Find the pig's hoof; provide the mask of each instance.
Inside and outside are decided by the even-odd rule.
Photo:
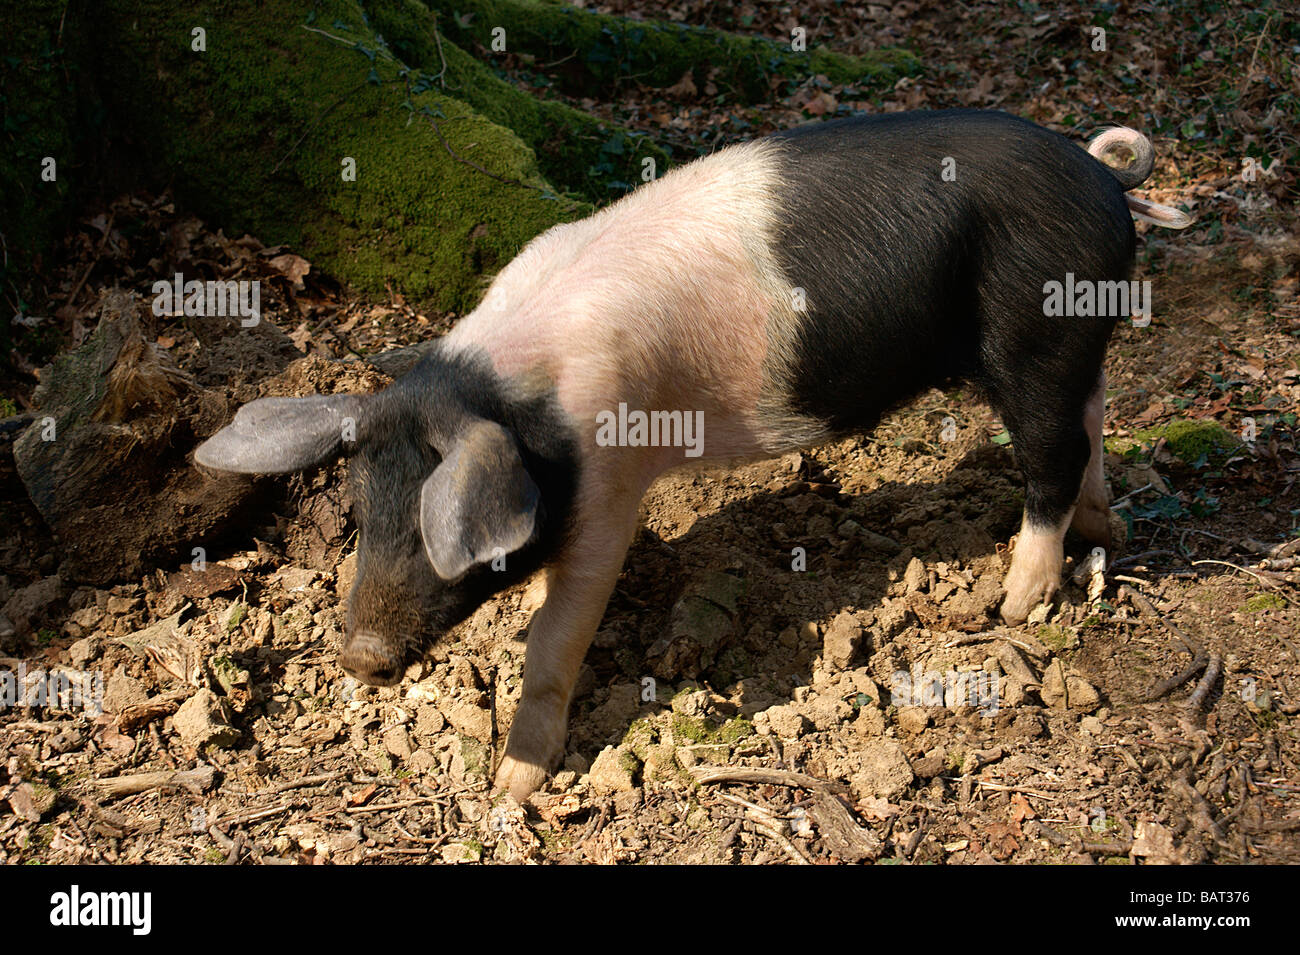
[[[1000,609],[1000,616],[1007,625],[1016,626],[1024,623],[1032,611],[1041,603],[1049,603],[1059,585],[1055,574],[1050,579],[1017,583],[1009,579],[1007,583],[1007,595]]]
[[[508,791],[515,800],[521,803],[545,782],[549,772],[545,766],[519,760],[506,754],[499,765],[494,782],[494,789]]]

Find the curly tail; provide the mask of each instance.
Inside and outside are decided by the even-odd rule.
[[[1111,127],[1100,133],[1088,144],[1088,152],[1105,165],[1126,191],[1143,183],[1150,175],[1154,166],[1154,150],[1149,139],[1137,131],[1124,127]],[[1133,196],[1125,196],[1126,201],[1134,218],[1165,228],[1182,229],[1192,224],[1192,219],[1179,210],[1149,202]]]

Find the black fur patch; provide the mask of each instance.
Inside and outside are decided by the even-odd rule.
[[[451,355],[438,348],[430,350],[412,370],[369,400],[359,425],[358,450],[349,467],[361,536],[359,576],[370,566],[413,561],[433,604],[423,614],[436,617],[435,632],[455,624],[494,593],[526,578],[560,551],[571,532],[579,466],[577,447],[553,393],[520,397],[496,374],[486,356]],[[541,493],[533,541],[507,558],[505,571],[476,567],[453,586],[437,581],[420,545],[418,505],[420,486],[447,453],[467,422],[478,417],[500,423],[515,437],[524,466]]]
[[[1066,138],[1003,112],[955,110],[848,119],[806,126],[769,137],[780,146],[779,225],[775,253],[789,285],[805,289],[808,312],[801,315],[787,381],[791,410],[825,421],[835,434],[868,430],[887,409],[952,378],[966,379],[985,391],[1012,433],[1017,455],[1029,481],[1029,511],[1044,522],[1059,520],[1076,496],[1089,449],[1081,422],[1083,406],[1096,383],[1115,318],[1049,318],[1043,314],[1044,284],[1074,274],[1077,280],[1126,280],[1137,240],[1121,187],[1106,167]],[[955,161],[955,182],[941,178],[947,158]]]

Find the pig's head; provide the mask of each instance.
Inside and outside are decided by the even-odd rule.
[[[548,463],[524,449],[512,428],[456,405],[435,407],[436,396],[418,385],[429,377],[420,374],[413,383],[403,379],[380,394],[257,399],[240,409],[232,422],[197,448],[194,460],[216,470],[255,474],[285,473],[311,468],[341,454],[349,458],[349,481],[359,533],[357,573],[348,602],[347,630],[339,662],[357,680],[376,685],[396,684],[416,651],[464,617],[493,592],[531,572],[545,555],[539,545],[545,514],[541,492],[524,459],[527,454],[534,469],[549,472]]]

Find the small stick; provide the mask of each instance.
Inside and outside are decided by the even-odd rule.
[[[421,805],[427,805],[436,801],[425,797],[420,797],[411,799],[378,805],[370,806],[346,807],[344,811],[351,814],[359,814],[377,812],[388,810],[406,808]]]
[[[1026,788],[1001,784],[979,780],[973,781],[982,788],[998,791],[1013,792],[1029,795],[1044,799],[1050,801],[1055,801],[1058,797],[1053,795]],[[942,777],[946,779],[952,779],[956,777]]]
[[[213,822],[213,826],[219,825],[227,826],[249,823],[276,814],[287,811],[292,807],[288,804],[259,810],[239,813],[219,818]]]
[[[1191,638],[1180,629],[1158,613],[1148,599],[1130,586],[1126,585],[1121,588],[1121,594],[1126,594],[1133,603],[1145,614],[1153,618],[1159,622],[1182,643],[1194,659],[1205,655],[1204,650]]]
[[[1281,597],[1289,603],[1294,603],[1285,594],[1281,593],[1280,585],[1268,580],[1257,572],[1233,563],[1217,560],[1205,559],[1192,562],[1194,566],[1209,564],[1221,565],[1249,575],[1267,587],[1278,592]]]
[[[295,780],[286,781],[261,790],[257,790],[245,795],[272,795],[299,788],[304,788],[318,785],[335,780],[345,775],[345,771],[337,771],[329,773],[302,777]]]
[[[157,788],[172,787],[183,787],[196,794],[208,789],[213,781],[215,770],[211,767],[202,767],[192,770],[181,770],[165,772],[152,772],[93,780],[93,785],[100,790],[101,795],[109,799],[136,794]]]
[[[817,791],[846,792],[848,787],[841,783],[823,780],[801,773],[784,770],[749,767],[705,766],[691,767],[690,772],[696,781],[702,785],[725,782],[751,783],[780,785]]]
[[[1205,673],[1195,690],[1184,704],[1185,708],[1195,713],[1199,713],[1212,687],[1217,681],[1221,671],[1222,659],[1216,654],[1211,654],[1209,658]]]
[[[1142,702],[1154,702],[1180,686],[1199,672],[1208,664],[1210,658],[1197,658],[1190,666],[1180,673],[1163,681],[1150,691],[1142,698]]]

